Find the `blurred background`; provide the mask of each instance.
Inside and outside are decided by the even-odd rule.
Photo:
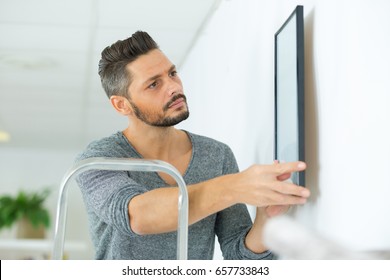
[[[308,227],[355,250],[390,249],[389,203],[390,189],[387,177],[390,151],[388,78],[390,74],[390,20],[387,14],[390,9],[390,2],[383,0],[327,0],[279,0],[145,0],[141,1],[125,0],[0,0],[0,195],[15,194],[21,189],[34,191],[49,186],[51,193],[45,202],[54,223],[59,184],[64,174],[72,165],[75,157],[89,142],[126,128],[127,121],[113,110],[101,88],[97,70],[100,52],[118,39],[125,39],[138,30],[147,31],[178,68],[188,100],[191,116],[178,127],[225,142],[233,149],[242,170],[254,163],[267,164],[273,161],[273,123],[274,35],[298,4],[305,7],[305,93],[307,185],[314,195],[306,206],[295,209],[291,215]],[[67,232],[65,249],[67,259],[91,259],[94,254],[89,240],[85,210],[76,184],[70,188]],[[0,229],[0,258],[49,258],[53,226],[47,230],[45,242],[16,240],[15,227]],[[221,258],[217,248],[216,258]]]

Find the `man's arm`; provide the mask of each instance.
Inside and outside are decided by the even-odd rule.
[[[259,253],[263,252],[268,249],[264,245],[262,239],[264,226],[267,219],[276,216],[280,215],[288,211],[290,205],[271,205],[266,207],[257,207],[256,212],[256,217],[254,221],[253,225],[251,229],[248,233],[245,239],[245,246],[250,250],[255,253]],[[281,175],[276,178],[280,181],[285,181],[291,177],[291,173],[287,172],[287,173]],[[273,164],[277,164],[280,162],[276,160]],[[307,195],[310,195],[309,191],[307,191]]]
[[[282,181],[278,178],[284,174],[305,170],[306,164],[299,162],[284,163],[269,165],[255,165],[239,173],[226,175],[196,184],[188,186],[189,204],[189,224],[192,224],[212,214],[238,203],[243,203],[253,205],[259,207],[265,207],[271,205],[292,205],[305,203],[310,191],[306,189],[287,182]],[[178,188],[177,187],[167,188],[156,189],[134,197],[130,202],[128,207],[131,227],[134,232],[141,235],[151,234],[155,234],[173,231],[177,229],[177,208]],[[253,236],[262,231],[262,222],[259,215],[259,222],[255,222],[253,229],[248,235]],[[257,251],[261,249],[256,242],[249,242],[248,248]]]

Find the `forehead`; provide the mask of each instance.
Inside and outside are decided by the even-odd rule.
[[[126,66],[127,70],[132,74],[133,81],[147,79],[156,75],[162,74],[163,72],[168,70],[172,66],[172,62],[164,55],[164,53],[157,49],[151,51],[146,54],[139,57],[134,61],[130,63]]]

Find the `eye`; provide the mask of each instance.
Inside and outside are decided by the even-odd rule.
[[[153,88],[157,87],[157,82],[156,81],[152,83],[147,87],[150,89],[155,89]]]
[[[172,71],[171,71],[169,75],[172,77],[177,76],[177,72],[178,71],[174,70]]]

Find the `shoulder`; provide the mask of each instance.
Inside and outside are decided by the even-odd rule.
[[[187,132],[192,141],[193,147],[193,157],[194,159],[192,167],[197,167],[200,169],[199,173],[205,174],[204,176],[208,178],[212,178],[218,176],[226,174],[234,173],[238,172],[238,168],[236,160],[234,155],[230,147],[226,144],[220,141],[207,137]]]
[[[187,132],[190,137],[193,144],[195,150],[198,155],[200,154],[205,157],[217,159],[223,162],[235,162],[236,160],[232,150],[228,145],[222,142],[209,137],[199,135]]]
[[[79,161],[87,158],[94,157],[124,157],[130,155],[127,155],[129,148],[127,145],[126,141],[123,137],[122,133],[120,131],[111,135],[92,142],[77,156],[76,161]]]
[[[224,143],[209,137],[204,136],[195,134],[193,133],[187,132],[190,137],[193,144],[195,146],[199,147],[203,149],[209,150],[211,151],[217,149],[220,153],[223,149],[223,151],[231,151],[230,147],[226,144]]]

